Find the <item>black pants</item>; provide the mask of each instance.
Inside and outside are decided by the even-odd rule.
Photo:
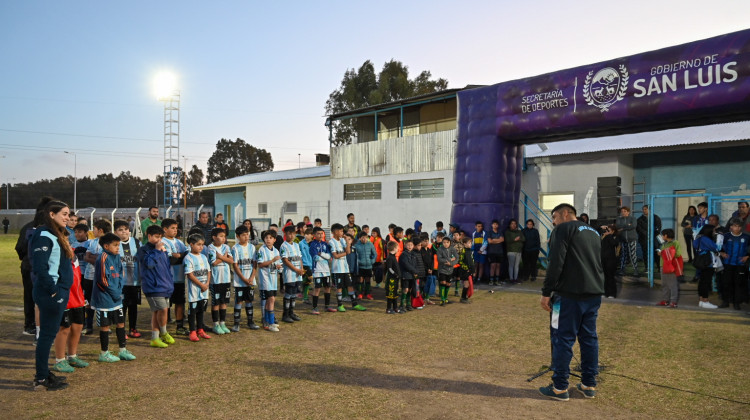
[[[34,307],[35,305],[33,295],[33,284],[31,278],[31,271],[30,270],[21,269],[23,287],[24,311],[24,329],[33,328],[35,327],[35,312]]]
[[[724,265],[725,268],[723,274],[723,291],[722,298],[723,302],[730,303],[739,304],[747,300],[747,271],[744,265],[740,266]]]
[[[46,379],[49,375],[49,357],[51,348],[58,332],[64,311],[67,305],[69,294],[68,290],[58,288],[57,294],[53,297],[48,294],[46,290],[37,289],[33,290],[40,313],[40,330],[37,345],[35,350],[36,368],[36,372],[35,379],[40,380]]]
[[[685,253],[688,257],[688,262],[693,262],[694,252],[692,244],[693,239],[692,235],[683,235],[686,243],[686,249]]]
[[[523,251],[522,256],[522,268],[521,279],[528,280],[529,278],[536,279],[538,270],[537,265],[538,258],[540,253],[537,249],[536,251]]]
[[[616,258],[611,260],[605,260],[601,263],[603,263],[604,278],[605,278],[604,288],[605,292],[604,295],[608,297],[609,296],[616,297],[617,293],[617,287],[615,275],[617,270],[618,262]]]
[[[700,270],[700,277],[698,285],[698,293],[701,298],[708,298],[712,288],[712,280],[714,273],[714,268],[709,268]]]

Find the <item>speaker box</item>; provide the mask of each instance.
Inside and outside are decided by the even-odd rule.
[[[605,187],[617,187],[621,186],[621,178],[617,176],[614,176],[610,177],[598,177],[597,180],[597,186],[598,188]]]

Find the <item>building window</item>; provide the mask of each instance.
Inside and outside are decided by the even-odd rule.
[[[567,192],[565,193],[560,193],[540,194],[540,206],[543,210],[547,212],[551,212],[556,206],[560,204],[565,203],[575,206],[575,194],[572,192]]]
[[[344,200],[366,200],[381,199],[381,182],[373,182],[371,183],[345,184],[344,187]]]
[[[285,209],[285,213],[289,213],[296,214],[297,212],[297,202],[286,202]]]
[[[401,199],[416,198],[440,198],[444,196],[444,178],[435,178],[433,179],[412,180],[398,181],[397,186],[397,198]]]
[[[261,214],[267,214],[267,203],[258,203],[258,213]]]

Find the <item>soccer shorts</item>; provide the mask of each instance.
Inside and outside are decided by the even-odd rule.
[[[99,327],[106,327],[112,325],[116,326],[119,324],[124,324],[125,320],[122,308],[109,311],[96,310],[95,315],[96,325]]]
[[[146,299],[149,305],[152,312],[158,311],[166,309],[170,307],[170,303],[169,298],[163,297],[151,297],[147,296]]]
[[[223,304],[228,304],[230,300],[230,296],[231,292],[229,283],[224,283],[220,284],[211,284],[209,287],[212,300],[212,306],[217,306]]]
[[[123,306],[140,305],[142,301],[141,291],[140,286],[123,286]]]
[[[82,325],[84,322],[85,307],[80,307],[78,308],[73,308],[65,310],[63,314],[62,320],[60,326],[64,328],[69,328],[73,324],[77,324]]]
[[[351,278],[349,273],[332,273],[333,281],[337,289],[342,289],[347,288],[352,286]]]
[[[246,287],[235,287],[235,304],[240,304],[238,303],[245,302],[252,303],[254,299],[254,291],[255,290],[248,286]]]
[[[260,297],[262,301],[266,301],[267,299],[271,297],[275,297],[277,295],[277,291],[275,290],[260,290]]]
[[[502,261],[502,254],[488,254],[488,257],[489,263],[493,264],[494,263],[501,263]]]
[[[170,304],[179,305],[184,305],[186,302],[186,287],[185,283],[174,283],[174,289],[173,293],[170,298]]]
[[[445,283],[450,284],[453,280],[453,274],[449,274],[439,273],[438,278],[439,283]]]
[[[360,269],[358,275],[361,277],[367,278],[371,278],[373,275],[373,270],[371,269]]]
[[[290,283],[286,283],[285,286],[284,293],[287,295],[297,295],[299,292],[299,285],[298,287],[299,282],[294,282]]]
[[[330,277],[318,277],[313,279],[314,283],[314,288],[317,289],[330,287],[331,285]]]

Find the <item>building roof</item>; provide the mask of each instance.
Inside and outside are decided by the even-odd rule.
[[[686,146],[736,142],[750,140],[750,121],[737,122],[708,125],[629,134],[544,143],[525,146],[525,158],[533,158],[626,150],[647,149],[643,151],[672,146]]]
[[[256,173],[244,175],[196,187],[193,189],[200,190],[209,190],[236,187],[248,184],[277,181],[285,180],[324,177],[330,177],[330,165],[317,166],[297,169]]]

